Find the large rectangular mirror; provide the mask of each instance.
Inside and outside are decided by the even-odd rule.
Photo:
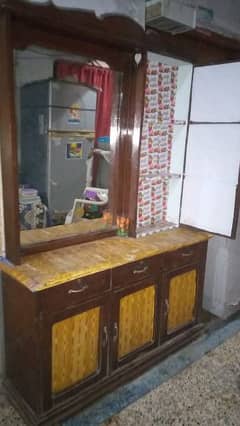
[[[41,48],[36,46],[31,46],[24,50],[14,50],[15,68],[15,91],[17,126],[19,181],[19,216],[21,233],[20,238],[22,247],[26,248],[30,246],[77,235],[113,229],[111,205],[112,184],[111,180],[112,172],[111,168],[116,136],[119,132],[119,127],[123,73],[112,70],[106,62]]]

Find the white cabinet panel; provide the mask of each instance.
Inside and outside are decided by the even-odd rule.
[[[194,68],[194,73],[192,95],[191,117],[191,121],[206,122],[233,122],[240,121],[240,111],[239,107],[240,93],[239,74],[240,76],[240,63],[229,63],[231,64],[215,65]]]
[[[217,124],[199,125],[190,125],[188,138],[187,153],[187,157],[185,173],[188,176],[202,177],[206,179],[214,179],[234,185],[238,183],[239,168],[240,162],[240,124]]]
[[[186,176],[184,180],[184,184],[181,215],[181,223],[226,236],[231,236],[232,230],[232,226],[234,215],[236,192],[236,186],[213,179],[201,178],[189,176]]]

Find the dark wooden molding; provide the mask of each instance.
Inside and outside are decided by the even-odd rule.
[[[11,46],[10,18],[9,13],[0,15],[0,72],[1,76],[0,81],[0,91],[2,100],[0,103],[0,132],[1,154],[1,161],[3,185],[4,215],[4,224],[6,251],[6,255],[9,260],[14,263],[19,263],[20,259],[20,240],[18,194],[17,150],[16,133],[15,105],[14,96],[13,56]]]
[[[115,190],[116,208],[116,216],[128,216],[128,200],[127,202],[129,187],[128,188],[129,181],[126,176],[127,170],[130,166],[132,140],[130,134],[132,130],[131,123],[129,123],[129,118],[131,107],[131,93],[132,89],[131,84],[131,77],[134,67],[133,57],[129,56],[129,60],[126,69],[126,71],[123,76],[122,87],[122,96],[120,116],[120,129],[118,140],[117,153],[118,163],[115,162],[114,179],[115,188],[112,189],[112,194]]]
[[[120,152],[121,130],[120,126],[121,114],[124,117],[122,106],[122,99],[124,74],[118,74],[118,81],[114,78],[113,95],[112,107],[111,132],[111,143],[110,147],[111,151],[111,163],[110,176],[109,199],[109,207],[112,215],[113,223],[116,223],[117,216],[121,214],[121,208],[119,205],[119,198],[120,166],[119,168],[120,160]],[[117,86],[120,90],[116,91]]]
[[[24,256],[41,252],[48,251],[72,245],[76,245],[82,243],[93,241],[97,239],[107,238],[113,236],[115,236],[117,231],[117,227],[113,226],[111,230],[111,228],[94,232],[90,232],[86,234],[77,234],[73,236],[65,237],[48,241],[49,242],[40,242],[21,246],[21,255]]]
[[[132,54],[129,59],[128,69],[124,76],[123,83],[123,101],[121,117],[121,134],[118,152],[119,159],[118,164],[118,168],[115,173],[119,182],[117,195],[118,202],[117,215],[129,218],[130,222],[129,235],[134,237],[135,233],[137,210],[137,197],[139,166],[140,144],[142,125],[142,121],[144,102],[144,95],[146,71],[146,54],[143,54],[139,64],[135,61],[135,54]]]
[[[110,47],[87,40],[86,37],[75,37],[71,34],[64,35],[63,32],[57,33],[52,28],[48,30],[34,25],[33,23],[20,21],[15,21],[12,29],[13,47],[19,49],[25,49],[30,45],[34,45],[50,49],[62,51],[68,53],[85,56],[89,58],[100,59],[108,63],[111,68],[118,71],[122,71],[125,69],[128,59],[128,55],[123,50],[120,55],[119,50]]]
[[[147,59],[146,54],[142,56],[141,62],[136,66],[134,72],[131,73],[132,79],[131,85],[132,89],[132,98],[131,107],[130,126],[132,134],[132,139],[130,161],[129,169],[124,170],[128,173],[128,198],[127,202],[128,210],[127,214],[130,220],[129,235],[136,237],[137,215],[137,206],[138,188],[139,174],[140,152],[141,137],[143,120],[144,104]]]
[[[58,8],[51,4],[43,5],[32,4],[23,0],[0,0],[0,9],[9,11],[13,17],[14,25],[20,22],[27,26],[37,27],[40,31],[55,32],[61,32],[63,37],[77,38],[83,42],[91,42],[104,45],[105,47],[116,48],[120,51],[129,50],[141,51],[143,52],[148,50],[168,56],[190,62],[196,65],[202,65],[232,61],[240,59],[240,41],[229,38],[201,28],[196,29],[182,34],[174,35],[147,26],[146,31],[135,21],[129,17],[109,14],[101,16],[101,19],[96,16],[94,12]]]
[[[229,36],[229,37],[222,34],[219,34],[208,29],[200,27],[197,27],[197,28],[187,33],[187,37],[196,40],[200,40],[205,41],[209,45],[213,45],[226,50],[233,53],[234,52],[236,53],[240,51],[240,40]]]
[[[173,57],[177,59],[189,62],[195,65],[207,65],[235,61],[240,59],[240,42],[231,40],[226,37],[220,36],[208,31],[208,33],[204,32],[200,29],[195,30],[181,34],[176,35],[172,35],[166,32],[154,30],[154,29],[147,27],[146,32],[146,39],[145,46],[146,50],[152,51],[163,55]]]
[[[78,10],[58,8],[51,4],[43,5],[34,4],[21,0],[0,0],[0,7],[4,10],[8,10],[16,21],[20,20],[26,24],[30,23],[34,26],[41,27],[45,31],[49,30],[57,32],[61,32],[63,36],[72,36],[76,37],[94,41],[99,44],[103,43],[107,46],[117,47],[121,50],[135,48],[136,44],[136,40],[143,41],[145,36],[144,29],[135,21],[129,17],[116,15],[104,15],[99,18],[92,12]]]

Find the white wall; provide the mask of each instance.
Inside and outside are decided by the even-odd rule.
[[[169,0],[171,1],[175,1],[179,3],[192,6],[197,8],[197,25],[207,28],[211,29],[214,31],[231,36],[232,35],[237,35],[240,39],[240,2],[237,0]]]
[[[88,0],[87,2],[84,0],[52,0],[53,4],[59,7],[65,8],[82,9],[88,10],[95,11],[96,15],[113,14],[117,14],[124,15],[128,16],[132,18],[137,22],[144,27],[145,23],[145,0]],[[36,3],[48,3],[48,0],[28,0],[29,2]]]
[[[205,280],[203,304],[204,308],[214,314],[220,317],[225,318],[232,314],[236,311],[240,309],[240,269],[239,265],[240,255],[240,214],[239,216],[238,227],[236,240],[220,237],[215,237],[209,241]]]

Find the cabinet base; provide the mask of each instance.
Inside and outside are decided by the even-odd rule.
[[[84,408],[109,392],[137,377],[172,353],[189,343],[197,337],[203,332],[204,328],[203,324],[198,324],[166,342],[159,347],[152,350],[151,353],[144,354],[126,366],[118,369],[109,377],[105,378],[90,388],[71,398],[66,399],[63,403],[56,405],[52,409],[41,414],[40,415],[32,411],[31,407],[25,402],[17,390],[13,386],[9,380],[4,380],[4,386],[12,403],[24,419],[28,425],[35,426],[57,426],[64,420],[78,413]]]

